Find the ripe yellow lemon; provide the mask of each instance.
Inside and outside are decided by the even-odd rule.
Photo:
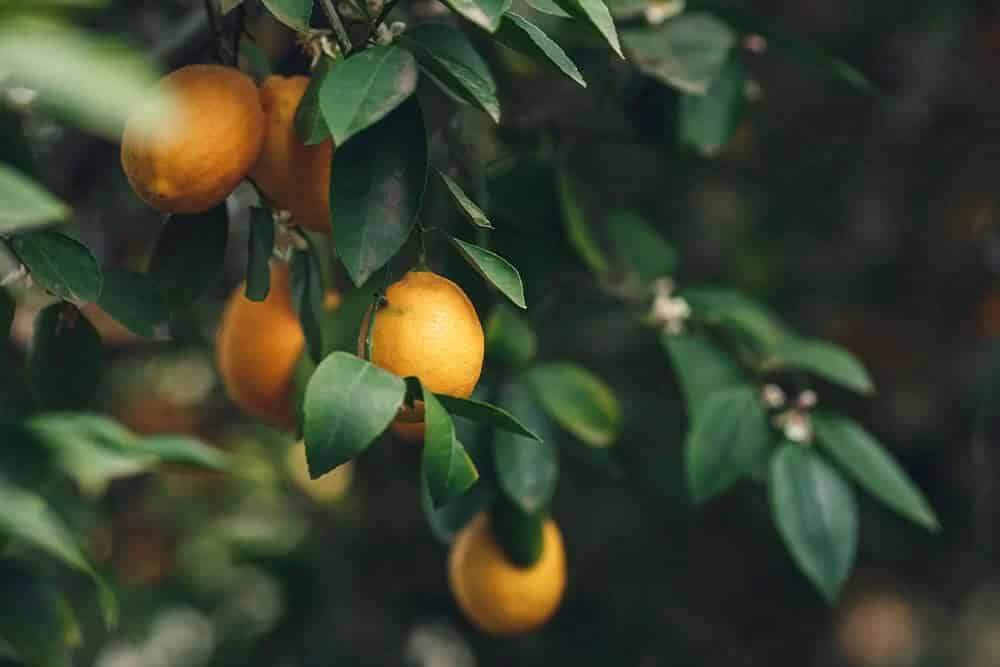
[[[245,295],[245,283],[241,283],[230,296],[225,309],[217,340],[217,356],[220,373],[228,395],[244,411],[274,425],[291,430],[295,425],[291,397],[293,373],[304,346],[304,338],[299,320],[293,308],[289,286],[289,272],[286,265],[272,265],[270,292],[263,302],[250,301]]]
[[[488,513],[481,513],[462,529],[451,546],[449,557],[449,583],[457,602],[469,620],[483,631],[491,634],[510,635],[527,632],[544,624],[556,611],[564,594],[566,583],[566,558],[561,532],[550,518],[543,523],[543,544],[541,557],[532,565],[523,569],[511,563],[495,540]]]
[[[164,212],[188,214],[203,212],[221,203],[250,171],[259,155],[264,137],[265,120],[254,82],[239,70],[218,65],[192,65],[174,71],[157,84],[173,100],[173,113],[160,124],[149,118],[150,114],[159,112],[151,107],[137,109],[126,123],[121,144],[121,161],[131,186],[139,197],[151,207]]]
[[[329,194],[333,148],[332,139],[309,147],[300,141],[294,125],[296,111],[309,83],[309,78],[302,76],[286,77],[270,76],[262,84],[259,91],[260,102],[266,117],[266,132],[262,150],[251,175],[260,190],[279,208],[288,210],[299,224],[314,231],[328,234],[331,230]]]

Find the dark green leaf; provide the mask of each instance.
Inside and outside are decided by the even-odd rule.
[[[578,190],[565,168],[557,171],[557,185],[562,214],[563,223],[570,241],[580,257],[595,274],[602,274],[608,272],[608,264],[594,235],[580,202]]]
[[[457,439],[451,417],[434,394],[428,391],[422,391],[425,413],[425,433],[422,465],[424,477],[434,506],[440,507],[458,498],[473,485],[480,475],[461,442]]]
[[[42,310],[36,317],[32,339],[26,361],[26,372],[29,385],[35,398],[42,407],[53,409],[69,409],[82,407],[88,404],[94,396],[102,375],[104,363],[104,351],[99,334],[87,318],[73,305],[66,303],[55,303]]]
[[[682,94],[679,110],[679,137],[682,144],[692,146],[704,154],[710,155],[716,153],[728,143],[735,133],[743,112],[746,100],[745,87],[745,70],[739,59],[731,56],[705,95]]]
[[[513,434],[507,431],[499,431],[495,433],[493,450],[498,482],[505,495],[524,511],[531,513],[543,508],[552,497],[558,480],[558,449],[552,423],[539,405],[538,398],[526,383],[518,382],[509,385],[502,390],[499,402],[506,410],[518,415],[532,431],[542,437],[541,441]]]
[[[507,11],[495,36],[499,43],[536,61],[552,65],[583,87],[587,85],[575,63],[570,59],[563,49],[537,26],[515,13]]]
[[[306,32],[309,28],[313,5],[313,0],[263,0],[263,3],[273,16],[286,25],[299,32]]]
[[[856,504],[853,491],[837,472],[813,451],[797,443],[784,443],[772,458],[769,486],[772,515],[779,533],[797,565],[828,601],[835,600],[850,572],[856,552],[858,533],[858,521]]]
[[[795,337],[786,337],[775,344],[770,350],[771,356],[763,363],[767,369],[795,368],[809,372],[834,383],[863,394],[870,394],[874,392],[874,385],[864,366],[848,351],[837,345],[820,340]]]
[[[358,287],[353,287],[341,296],[340,304],[334,309],[324,311],[322,324],[325,355],[335,351],[356,352],[358,348],[358,338],[363,318],[368,309],[372,306],[377,289],[373,284],[369,283]]]
[[[487,280],[516,305],[522,308],[526,308],[526,303],[523,284],[519,273],[516,268],[503,258],[493,252],[472,244],[463,241],[455,237],[448,236],[452,243],[459,251],[468,264]]]
[[[677,268],[678,259],[676,250],[669,244],[640,216],[632,211],[617,211],[608,216],[606,227],[610,239],[615,246],[619,255],[630,269],[635,272],[641,282],[645,284],[657,278],[672,274]]]
[[[148,274],[159,287],[171,312],[183,311],[202,295],[221,276],[228,235],[228,219],[225,202],[204,213],[192,215],[173,215],[164,225],[150,261]]]
[[[339,147],[348,139],[377,123],[402,104],[415,90],[418,77],[417,65],[412,55],[407,51],[397,46],[376,46],[364,50],[353,56],[338,63],[325,78],[320,90],[320,106],[325,121],[335,144]],[[341,163],[342,157],[338,152],[338,169],[342,168]]]
[[[681,289],[677,294],[687,300],[692,309],[693,318],[711,326],[719,327],[741,335],[763,350],[770,350],[788,336],[789,332],[779,320],[766,308],[753,299],[733,289],[723,288],[698,287]]]
[[[330,132],[323,117],[321,106],[321,91],[335,64],[331,58],[323,56],[312,72],[308,86],[299,103],[294,120],[297,134],[301,141],[307,145],[313,145],[321,143],[330,137]]]
[[[71,209],[30,178],[12,167],[0,163],[0,231],[7,233],[41,225],[65,221],[71,215]]]
[[[859,424],[850,418],[830,413],[817,412],[812,415],[813,424],[818,442],[863,488],[896,512],[931,531],[937,531],[941,528],[932,508],[918,488],[878,441]]]
[[[447,5],[454,11],[473,23],[490,32],[496,32],[503,16],[511,5],[511,0],[443,0]]]
[[[425,23],[406,31],[400,38],[400,43],[412,52],[420,64],[447,93],[459,100],[480,108],[488,114],[496,123],[500,123],[500,108],[497,96],[497,87],[488,66],[465,35],[455,27],[441,23]]]
[[[263,208],[251,207],[250,212],[249,241],[246,286],[246,298],[253,301],[264,301],[269,294],[270,286],[270,261],[274,248],[274,224],[270,212]]]
[[[11,295],[6,289],[0,288],[0,339],[6,340],[9,336],[15,313],[16,307],[16,303]]]
[[[442,172],[437,172],[445,184],[453,200],[467,219],[474,225],[481,228],[493,229],[493,226],[485,214],[466,194],[457,183]]]
[[[313,374],[306,389],[304,435],[310,474],[315,479],[357,455],[387,428],[402,403],[407,389],[402,379],[355,356],[344,352],[335,352],[324,359]]]
[[[464,493],[447,504],[436,508],[431,497],[426,476],[421,475],[421,505],[432,531],[437,538],[445,543],[450,543],[461,529],[478,514],[489,506],[492,496],[489,486],[480,479]]]
[[[763,467],[773,439],[765,411],[757,391],[752,386],[744,385],[720,389],[707,398],[703,409],[696,414],[686,441],[686,468],[689,489],[694,500],[702,503],[726,491],[734,482]]]
[[[518,366],[526,364],[534,358],[537,348],[537,339],[533,329],[518,313],[502,303],[495,306],[487,320],[485,328],[487,356],[497,359],[510,366]]]
[[[661,341],[670,358],[689,412],[694,420],[705,407],[709,396],[722,389],[743,383],[745,377],[736,360],[707,335],[688,333],[676,335],[664,333],[661,337]]]
[[[588,371],[576,365],[565,363],[550,363],[532,368],[527,376],[530,383],[537,393],[540,401],[553,419],[586,444],[597,447],[611,446],[618,434],[621,426],[621,411],[615,396],[603,381]]]
[[[493,506],[490,516],[492,533],[509,561],[519,567],[529,567],[535,564],[541,556],[544,545],[544,523],[547,515],[543,509],[530,512],[524,511],[519,505],[501,495]]]
[[[31,664],[40,667],[63,667],[71,664],[68,650],[70,645],[80,642],[80,632],[71,607],[51,583],[34,574],[23,565],[11,560],[1,560],[0,565],[0,586],[6,598],[14,604],[0,605],[0,638],[11,646],[20,658]]]
[[[428,149],[421,110],[416,101],[412,99],[380,122],[337,149],[337,168],[333,170],[331,178],[331,216],[338,254],[354,283],[360,285],[397,253],[410,234],[419,211],[427,179]]]
[[[539,436],[531,431],[514,416],[505,410],[489,403],[473,399],[465,399],[444,395],[436,395],[439,402],[452,415],[460,417],[518,435],[534,439],[540,440]]]
[[[559,5],[567,12],[574,16],[587,21],[596,29],[619,56],[624,58],[620,44],[618,34],[610,12],[603,0],[557,0]]]
[[[85,245],[66,235],[50,231],[42,231],[20,235],[11,239],[11,246],[20,261],[30,270],[33,281],[59,298],[83,303],[96,301],[100,295],[102,284],[102,276],[96,260]]]
[[[137,335],[149,338],[154,337],[156,327],[167,322],[169,318],[167,306],[157,285],[146,275],[126,270],[115,270],[104,273],[103,284],[98,304],[114,319]]]
[[[295,250],[290,263],[290,286],[293,304],[298,315],[306,341],[307,348],[314,361],[318,362],[323,359],[323,344],[321,319],[323,307],[324,291],[320,266],[313,247],[308,250]]]
[[[570,18],[571,16],[568,12],[561,7],[553,0],[526,0],[526,4],[533,9],[541,13],[562,18]]]
[[[719,74],[735,42],[735,34],[731,28],[710,14],[702,12],[686,12],[657,26],[647,26],[623,31],[621,36],[630,60],[644,73],[686,93],[702,95],[706,93]]]

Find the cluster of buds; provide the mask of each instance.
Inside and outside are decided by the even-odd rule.
[[[304,52],[310,60],[310,67],[311,69],[316,67],[323,55],[336,59],[340,58],[341,54],[340,49],[332,38],[330,31],[324,30],[315,30],[305,34],[299,35],[299,43]]]
[[[773,426],[781,431],[785,437],[790,441],[802,444],[810,444],[813,439],[813,429],[809,413],[817,404],[818,398],[813,390],[802,391],[790,405],[783,389],[777,385],[773,384],[766,384],[761,391],[761,400],[768,409],[776,411],[772,419]]]
[[[649,312],[648,319],[667,333],[673,335],[679,334],[684,331],[685,323],[691,314],[691,309],[686,300],[672,294],[675,288],[674,281],[668,277],[663,277],[654,282],[652,286],[655,295]]]
[[[406,30],[406,24],[401,21],[394,21],[391,25],[387,26],[383,23],[378,26],[375,36],[375,42],[380,45],[389,45],[400,35]]]

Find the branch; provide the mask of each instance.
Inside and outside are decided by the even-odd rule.
[[[324,11],[334,31],[335,37],[341,50],[345,57],[351,52],[352,48],[349,36],[331,0],[320,0],[320,4]]]

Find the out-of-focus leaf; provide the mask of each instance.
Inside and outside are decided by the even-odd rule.
[[[605,447],[614,443],[621,426],[621,411],[617,400],[606,384],[592,373],[576,365],[565,363],[552,363],[533,367],[527,374],[528,381],[536,392],[539,400],[551,417],[568,431],[587,444],[596,447]]]
[[[61,301],[46,307],[36,317],[32,339],[26,362],[26,373],[31,390],[40,406],[51,409],[71,409],[84,407],[92,400],[102,376],[104,363],[104,351],[99,334],[87,318],[73,305]]]
[[[723,67],[718,77],[711,85],[705,95],[684,94],[681,98],[679,110],[679,137],[682,144],[688,145],[707,155],[716,153],[729,142],[735,133],[743,112],[746,100],[745,87],[745,71],[741,62],[732,56]]]
[[[113,270],[104,273],[102,290],[98,302],[101,307],[118,322],[137,335],[149,338],[155,336],[156,327],[167,322],[169,318],[169,312],[160,290],[154,282],[144,274],[126,270]]]
[[[40,185],[11,166],[0,164],[0,230],[6,233],[67,220],[71,213],[69,207],[52,195]]]
[[[30,271],[34,281],[60,299],[76,301],[81,303],[96,301],[100,295],[102,284],[102,275],[96,260],[87,247],[69,236],[51,231],[39,231],[16,236],[11,241],[11,247],[18,258]]]
[[[569,240],[581,258],[594,273],[599,275],[607,272],[609,267],[598,242],[590,226],[580,202],[578,190],[565,169],[560,169],[557,174],[557,186],[562,212],[562,218]]]
[[[0,288],[0,340],[5,340],[9,335],[16,308],[16,304],[13,298],[6,289]]]
[[[11,560],[1,560],[0,565],[0,587],[11,604],[0,605],[0,638],[8,643],[20,658],[31,664],[41,667],[62,667],[70,665],[69,647],[80,642],[80,632],[72,609],[56,588],[49,582],[32,572],[24,565]]]
[[[496,32],[505,13],[510,8],[511,0],[443,0],[447,5],[454,11],[468,20],[491,33]]]
[[[874,392],[874,385],[864,366],[847,350],[835,344],[820,340],[788,336],[779,341],[770,349],[770,356],[763,362],[767,370],[794,368],[809,372],[829,381],[862,394],[870,394]]]
[[[425,431],[422,464],[422,472],[434,506],[440,507],[458,498],[472,486],[479,477],[479,473],[464,447],[456,436],[454,426],[450,416],[432,392],[421,390],[425,408]]]
[[[570,18],[571,16],[568,12],[561,7],[553,0],[526,0],[526,4],[536,11],[545,14],[562,18]]]
[[[527,308],[526,304],[523,283],[519,273],[515,267],[502,257],[490,251],[452,236],[448,238],[467,262],[473,268],[516,305],[522,308]]]
[[[603,0],[558,0],[558,4],[567,12],[572,15],[588,22],[596,29],[618,55],[624,58],[620,44],[618,34],[610,12]]]
[[[518,313],[505,304],[498,304],[490,313],[485,326],[487,355],[511,366],[518,366],[526,364],[534,358],[537,348],[537,338],[532,328]]]
[[[263,3],[273,16],[289,27],[299,32],[306,32],[309,28],[313,8],[314,0],[263,0]]]
[[[545,510],[526,511],[517,504],[501,496],[491,509],[490,516],[492,532],[496,541],[509,561],[519,567],[529,567],[535,564],[542,555],[544,544],[544,523],[546,516]]]
[[[326,124],[321,107],[321,91],[335,64],[333,60],[326,56],[322,56],[311,74],[308,86],[299,103],[294,120],[297,135],[304,144],[313,145],[321,143],[330,137],[330,131]]]
[[[789,331],[768,309],[753,299],[734,289],[705,287],[679,289],[678,295],[687,300],[691,307],[693,317],[711,326],[720,327],[739,334],[750,341],[761,350],[765,352],[772,349],[789,335]]]
[[[631,211],[617,211],[608,216],[606,226],[609,237],[627,266],[636,274],[642,283],[648,283],[657,278],[672,274],[677,269],[678,257],[675,248],[664,240],[641,216]]]
[[[228,469],[228,458],[224,452],[214,447],[208,445],[195,438],[182,435],[160,434],[138,439],[133,446],[140,452],[152,454],[162,463],[182,464],[196,466],[207,470],[224,471]]]
[[[499,404],[507,410],[518,415],[530,429],[540,437],[542,441],[499,430],[494,437],[493,453],[499,485],[505,495],[525,512],[532,513],[545,506],[551,498],[558,480],[558,450],[553,426],[548,416],[541,408],[536,395],[525,382],[516,382],[502,389]]]
[[[159,237],[149,264],[148,276],[158,285],[172,313],[184,310],[200,297],[221,274],[228,237],[228,217],[224,203],[206,212],[193,215],[175,215],[168,219]]]
[[[307,250],[295,250],[291,262],[291,288],[292,300],[299,318],[308,349],[314,361],[318,363],[323,357],[323,345],[321,320],[324,296],[321,271],[315,249],[311,247]]]
[[[421,474],[421,505],[433,533],[441,542],[450,543],[461,529],[479,513],[487,508],[493,496],[487,484],[481,478],[464,493],[446,504],[439,507],[434,506],[430,493],[426,476]]]
[[[495,36],[499,43],[536,61],[553,66],[580,85],[586,87],[586,82],[576,65],[559,45],[537,26],[514,12],[507,11]]]
[[[264,301],[268,295],[270,288],[270,261],[274,247],[274,225],[271,214],[265,209],[254,207],[250,209],[249,241],[246,286],[246,297],[253,301]]]
[[[675,335],[664,333],[661,337],[661,341],[669,356],[677,376],[689,412],[695,420],[699,413],[704,410],[709,397],[722,389],[738,385],[745,381],[745,375],[734,358],[711,338],[703,334],[687,333]]]

